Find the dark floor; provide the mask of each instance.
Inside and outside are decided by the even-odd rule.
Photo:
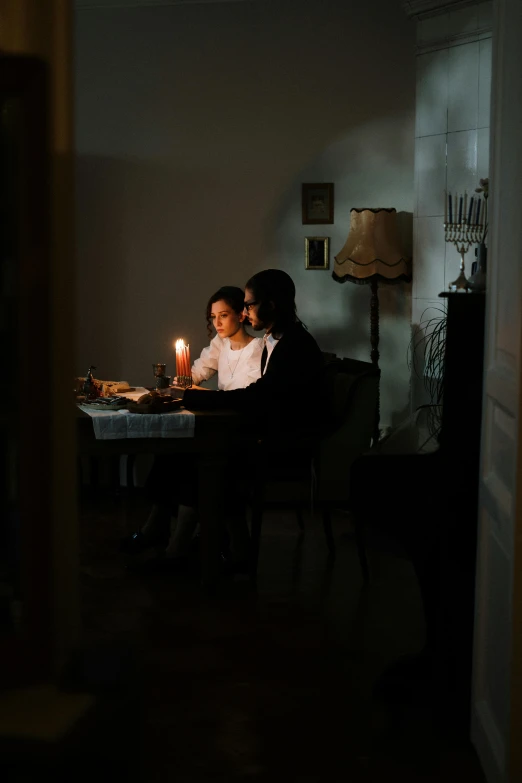
[[[145,504],[139,496],[126,506],[114,493],[100,493],[83,499],[81,515],[82,604],[86,643],[128,652],[133,662],[127,679],[144,697],[123,707],[136,732],[128,734],[127,757],[134,759],[136,778],[144,783],[159,781],[198,781],[246,779],[303,783],[319,781],[467,781],[483,781],[473,750],[467,743],[447,740],[432,718],[430,706],[385,706],[372,698],[372,683],[385,666],[401,654],[421,649],[424,633],[419,594],[410,563],[383,540],[369,540],[373,583],[364,589],[348,518],[340,514],[334,520],[338,554],[334,563],[329,562],[319,522],[307,520],[306,533],[300,535],[292,513],[267,513],[263,533],[257,594],[238,581],[211,598],[203,596],[196,581],[180,581],[167,575],[137,576],[126,571],[117,547],[123,534],[145,518]]]

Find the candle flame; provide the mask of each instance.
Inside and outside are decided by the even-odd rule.
[[[177,341],[176,339],[175,346],[176,350],[182,350],[184,347],[184,340],[182,339],[178,339]]]

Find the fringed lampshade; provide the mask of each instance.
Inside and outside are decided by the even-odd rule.
[[[361,209],[353,208],[350,213],[350,230],[344,246],[335,258],[333,277],[338,283],[348,281],[364,285],[374,279],[387,283],[395,283],[411,280],[411,260],[405,257],[400,246],[396,220],[396,212],[395,208]]]
[[[358,284],[371,284],[370,313],[370,326],[371,360],[378,368],[379,356],[379,312],[378,283],[392,284],[411,281],[411,260],[405,256],[402,250],[398,234],[395,208],[352,208],[350,214],[350,229],[346,242],[341,250],[335,257],[335,263],[332,277],[336,282],[343,283],[347,281]],[[379,423],[380,415],[378,403],[374,436],[374,443],[379,439]]]

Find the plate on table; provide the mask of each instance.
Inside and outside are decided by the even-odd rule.
[[[116,397],[99,397],[93,400],[83,400],[82,404],[96,410],[99,410],[108,412],[121,410],[127,408],[127,400]]]
[[[129,412],[140,414],[156,414],[167,413],[179,409],[184,401],[180,398],[175,398],[168,396],[158,396],[153,398],[149,401],[145,401],[140,403],[129,401],[126,406]]]

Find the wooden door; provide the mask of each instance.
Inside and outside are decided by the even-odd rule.
[[[471,735],[489,783],[512,783],[522,780],[522,747],[516,731],[522,717],[522,491],[517,480],[521,472],[522,418],[521,370],[522,332],[522,65],[519,54],[522,37],[522,0],[496,0],[494,13],[491,135],[490,222],[484,387],[479,516]]]

